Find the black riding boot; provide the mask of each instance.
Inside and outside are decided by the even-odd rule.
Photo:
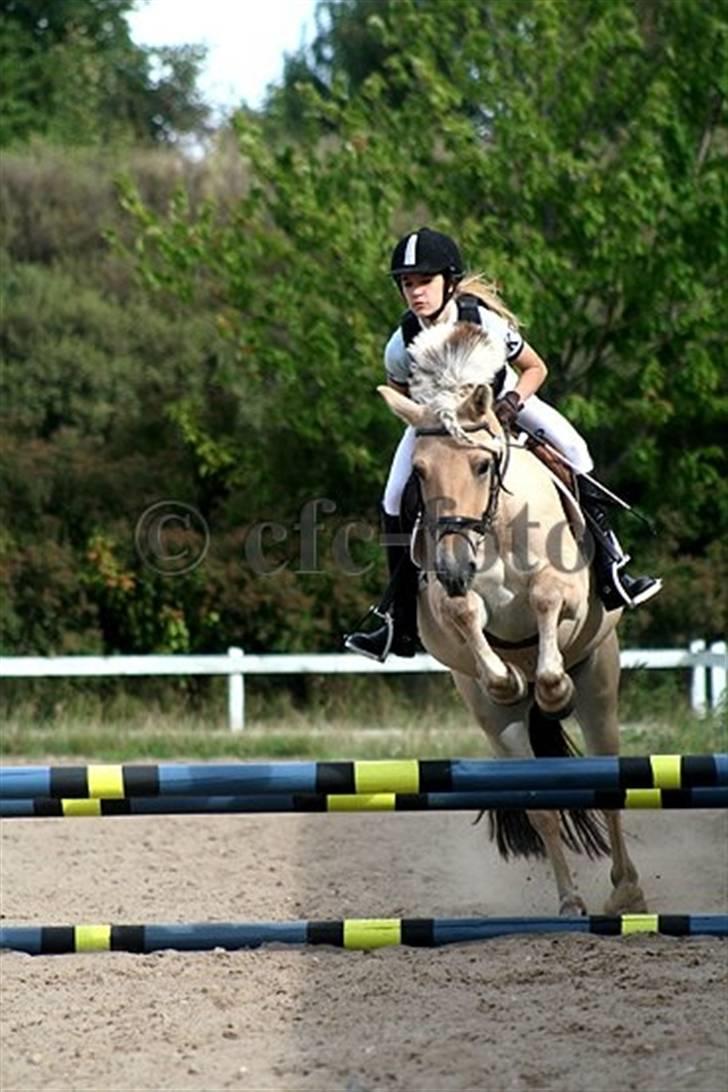
[[[604,504],[610,502],[598,486],[583,475],[577,475],[579,497],[584,515],[593,537],[595,548],[594,569],[599,597],[607,610],[637,606],[655,596],[662,589],[662,580],[648,576],[632,577],[625,570],[630,558],[623,550],[610,524]]]
[[[409,550],[409,536],[403,532],[400,518],[391,516],[383,512],[382,519],[387,560],[391,581],[380,603],[370,614],[381,620],[382,624],[370,632],[356,632],[345,637],[344,646],[347,650],[384,662],[390,653],[404,657],[412,657],[417,650],[417,604],[418,572],[411,560]]]

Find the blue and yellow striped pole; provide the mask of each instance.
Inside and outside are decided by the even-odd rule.
[[[728,935],[728,915],[687,915],[630,914],[617,916],[509,918],[347,919],[336,921],[308,921],[130,925],[90,924],[71,926],[0,926],[0,947],[37,955],[124,951],[144,954],[164,949],[183,951],[231,950],[256,948],[268,945],[330,945],[351,950],[366,950],[399,945],[418,947],[433,947],[492,939],[505,936],[577,933],[601,936],[621,936],[644,933],[681,937],[702,935],[724,937]]]
[[[407,795],[436,792],[579,790],[618,792],[626,790],[672,790],[728,787],[728,754],[707,755],[657,755],[642,757],[597,756],[572,758],[419,760],[192,764],[53,766],[3,767],[0,771],[0,799],[69,798],[115,799],[168,796],[239,796],[298,793],[337,795],[393,793]]]
[[[239,796],[124,797],[107,799],[75,798],[0,799],[0,818],[95,817],[238,813],[324,813],[446,811],[517,809],[563,810],[679,809],[728,808],[728,788],[695,788],[691,789],[627,789],[615,792],[595,790],[527,790],[409,794],[392,793],[344,794],[279,794]]]

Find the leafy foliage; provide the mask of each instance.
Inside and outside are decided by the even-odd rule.
[[[195,86],[205,49],[195,46],[144,49],[132,43],[126,18],[134,5],[133,0],[4,0],[0,5],[0,51],[3,57],[0,80],[0,147],[37,135],[67,144],[102,144],[121,139],[173,142],[180,134],[202,131],[208,112]]]
[[[378,590],[383,565],[372,541],[353,550],[363,575],[353,576],[336,552],[348,516],[375,526],[377,502],[398,427],[375,394],[385,340],[402,307],[385,271],[395,237],[426,221],[457,236],[471,265],[495,278],[551,370],[544,393],[587,435],[602,479],[655,518],[657,538],[625,519],[619,528],[634,555],[665,577],[666,592],[624,621],[628,640],[671,645],[725,633],[728,578],[728,493],[724,448],[726,350],[722,328],[728,260],[728,184],[725,112],[728,30],[719,0],[476,0],[328,0],[319,5],[319,35],[311,48],[288,60],[285,79],[259,115],[243,112],[198,167],[172,158],[161,173],[126,152],[120,217],[110,188],[120,155],[84,159],[31,148],[6,171],[8,284],[4,344],[6,362],[4,482],[11,517],[0,547],[0,572],[6,588],[5,645],[18,650],[217,649],[231,642],[253,649],[333,648]],[[212,541],[204,566],[172,580],[146,570],[134,550],[133,529],[142,510],[163,496],[194,505],[210,525]],[[301,527],[306,504],[316,497],[337,502],[319,530],[320,563],[312,567]]]

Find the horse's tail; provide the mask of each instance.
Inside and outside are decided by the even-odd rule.
[[[547,854],[542,840],[529,821],[526,811],[513,809],[489,811],[490,838],[495,840],[500,855],[506,860],[512,856],[543,857]],[[577,853],[585,852],[591,859],[609,855],[610,849],[606,836],[606,825],[602,816],[590,811],[573,809],[560,812],[562,840],[567,847]],[[580,755],[580,751],[565,731],[560,721],[545,716],[534,702],[529,711],[529,738],[535,757],[571,757]]]

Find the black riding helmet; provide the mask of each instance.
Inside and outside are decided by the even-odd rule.
[[[392,253],[390,265],[390,273],[395,279],[406,273],[414,273],[435,275],[441,273],[450,281],[455,282],[463,277],[464,269],[459,249],[453,238],[424,226],[399,240]]]
[[[440,307],[429,317],[432,321],[437,318],[453,295],[457,283],[462,279],[464,272],[460,251],[454,240],[446,235],[426,227],[423,227],[401,238],[393,250],[390,265],[390,272],[404,297],[400,278],[407,273],[415,273],[434,276],[441,273],[444,278],[443,297]]]

